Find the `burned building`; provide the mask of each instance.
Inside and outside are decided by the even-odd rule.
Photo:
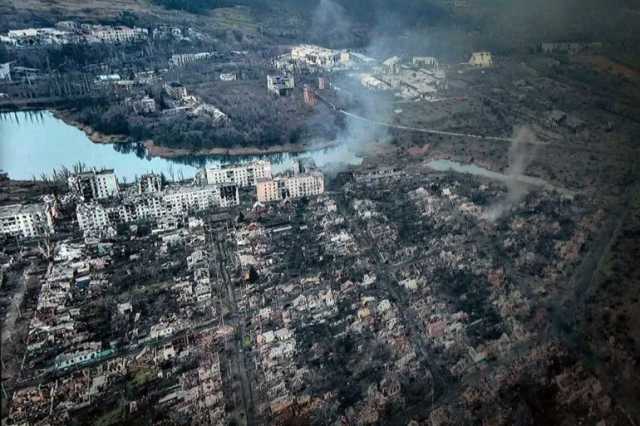
[[[294,89],[295,85],[294,77],[289,75],[267,75],[267,87],[270,92],[279,96],[286,96],[290,94]]]

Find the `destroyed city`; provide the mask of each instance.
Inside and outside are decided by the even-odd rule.
[[[572,426],[640,426],[640,0],[0,0],[0,425],[5,426],[227,425]]]

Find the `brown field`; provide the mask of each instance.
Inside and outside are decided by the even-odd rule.
[[[640,70],[635,69],[625,65],[615,62],[603,55],[584,55],[575,57],[576,62],[589,65],[598,71],[624,77],[635,82],[640,81]]]

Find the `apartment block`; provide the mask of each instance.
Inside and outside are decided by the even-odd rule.
[[[209,168],[201,171],[201,179],[205,181],[208,185],[233,184],[242,187],[256,186],[258,179],[270,179],[272,176],[272,167],[269,161],[260,160],[243,165],[237,165],[227,166],[220,168]]]
[[[53,232],[53,226],[52,219],[43,205],[37,204],[25,205],[15,204],[0,207],[0,234],[4,234],[28,238],[32,238]]]
[[[258,201],[265,202],[277,201],[289,198],[297,198],[322,194],[324,191],[324,177],[322,173],[318,172],[312,172],[312,173],[289,176],[278,177],[274,179],[265,179],[258,181],[256,188]]]
[[[185,217],[189,212],[199,211],[214,207],[231,207],[239,204],[239,194],[237,185],[209,185],[205,187],[186,187],[174,188],[164,192],[149,193],[126,198],[118,203],[104,204],[95,201],[90,203],[79,204],[76,211],[79,227],[87,234],[98,234],[109,228],[120,223],[129,223],[141,220],[160,220]]]
[[[295,86],[295,81],[293,75],[267,75],[267,87],[270,92],[275,94],[279,96],[286,96],[290,94],[293,90]]]
[[[104,170],[97,172],[93,171],[79,174],[69,177],[68,182],[70,191],[86,201],[109,198],[119,193],[119,189],[116,177],[113,170]]]
[[[138,186],[138,194],[149,193],[154,193],[162,191],[162,176],[152,173],[149,174],[146,174],[140,177],[137,182]]]

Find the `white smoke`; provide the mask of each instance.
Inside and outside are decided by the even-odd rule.
[[[344,8],[332,0],[321,0],[314,11],[312,19],[312,35],[315,39],[322,38],[329,36],[340,40],[346,38],[351,30],[352,24],[348,17]]]
[[[505,183],[507,187],[507,194],[491,206],[486,214],[486,218],[491,221],[496,221],[518,204],[525,198],[529,191],[530,185],[523,182],[522,178],[527,168],[535,158],[537,143],[534,133],[527,127],[520,127],[515,130],[514,135],[514,139],[509,150],[509,165],[505,173],[506,176]]]

